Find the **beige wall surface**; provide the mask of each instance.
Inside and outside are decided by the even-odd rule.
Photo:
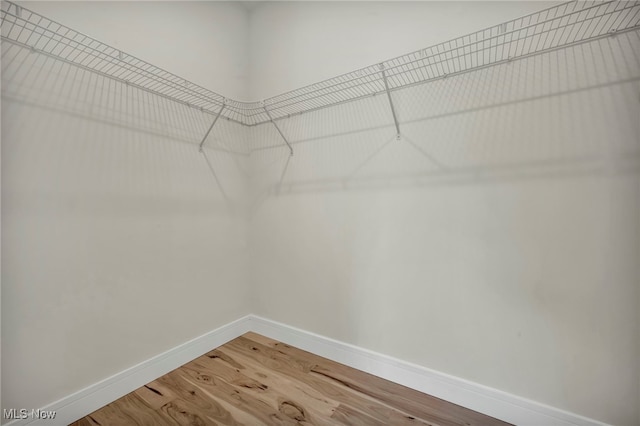
[[[222,122],[208,139],[204,157],[197,148],[213,117],[198,111],[3,42],[2,111],[2,408],[39,408],[247,314],[246,243],[246,220],[240,212],[245,198],[242,166],[246,157],[241,126]],[[241,52],[244,28],[234,26],[244,13],[232,5],[195,4],[188,6],[147,4],[122,4],[48,3],[45,8],[73,21],[86,13],[86,31],[108,34],[147,58],[174,70],[184,72],[182,56],[190,49],[178,49],[168,44],[161,52],[156,42],[164,43],[165,13],[175,12],[175,21],[200,33],[197,39],[183,32],[183,44],[201,52],[216,44],[205,15],[227,23],[226,31]],[[228,80],[231,93],[246,85],[233,79],[239,65],[221,49],[207,72],[198,69],[205,85]],[[122,24],[144,17],[145,10],[149,33],[109,28],[115,18]],[[214,79],[204,80],[213,67],[218,73]],[[207,159],[218,175],[213,176]]]
[[[254,170],[262,170],[251,186],[258,201],[251,218],[250,239],[253,310],[257,314],[609,423],[638,425],[640,393],[640,212],[639,41],[635,32],[397,91],[391,93],[403,136],[397,141],[387,96],[378,96],[279,121],[295,152],[287,163],[287,151],[271,126],[258,126],[252,137]],[[338,72],[343,60],[354,68],[419,47],[405,40],[429,40],[423,46],[446,40],[429,38],[428,29],[415,24],[437,18],[438,29],[452,37],[504,19],[531,4],[504,4],[409,4],[382,14],[389,5],[267,3],[252,14],[262,29],[255,33],[252,82],[263,91],[320,77],[321,71]],[[296,52],[290,69],[283,61],[288,52]],[[270,16],[295,23],[289,26],[262,17]],[[457,28],[464,22],[476,22],[477,28]],[[378,46],[389,49],[374,61]]]

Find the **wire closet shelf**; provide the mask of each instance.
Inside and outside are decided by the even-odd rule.
[[[640,1],[613,1],[599,2],[571,1],[439,44],[266,99],[261,102],[243,102],[230,99],[196,84],[27,9],[16,3],[2,1],[1,18],[1,35],[2,41],[79,67],[129,85],[244,125],[252,126],[327,107],[455,75],[628,31],[640,29]]]

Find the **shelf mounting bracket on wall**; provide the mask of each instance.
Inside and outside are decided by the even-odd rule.
[[[396,113],[392,99],[389,87],[386,73],[384,64],[380,63],[379,66],[382,76],[385,88],[385,91],[387,95],[389,102],[393,118],[396,130],[396,140],[400,140],[401,136],[398,119],[397,118]]]
[[[290,151],[290,156],[293,156],[293,151],[292,147],[283,133],[273,119],[264,102],[262,102],[262,106],[271,123],[272,123],[282,138],[284,140]]]
[[[203,153],[203,147],[206,140],[216,123],[217,122],[226,106],[226,98],[223,98],[223,103],[214,120],[208,129],[201,142],[199,146],[199,151]]]

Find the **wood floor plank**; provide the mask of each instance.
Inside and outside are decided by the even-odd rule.
[[[270,338],[256,333],[254,332],[248,332],[242,335],[246,338],[254,341],[260,343],[266,346],[272,346],[275,344],[280,342],[278,341]]]
[[[277,371],[281,371],[293,377],[300,377],[301,374],[318,389],[328,390],[343,404],[354,408],[371,415],[376,415],[383,420],[391,415],[395,422],[400,422],[400,418],[406,411],[371,397],[368,390],[363,390],[373,384],[365,380],[357,386],[351,385],[347,382],[331,379],[327,380],[326,375],[311,375],[318,367],[318,362],[322,361],[322,358],[305,356],[299,357],[292,357],[279,348],[270,348],[248,339],[240,337],[227,345],[229,351],[237,350],[237,354],[247,353],[260,358],[262,363]],[[462,424],[458,422],[451,422],[446,419],[429,413],[423,416],[411,416],[420,418],[426,422],[435,422],[443,426],[456,426]],[[416,405],[420,408],[420,401]],[[393,415],[396,411],[400,415]]]
[[[417,417],[424,420],[444,425],[452,425],[469,424],[473,425],[494,424],[506,424],[465,408],[422,393],[321,357],[277,341],[271,341],[271,356],[281,362],[287,359],[294,359],[298,360],[297,364],[303,369],[341,384],[347,387],[405,413],[412,413]],[[253,341],[245,336],[235,340],[233,344],[250,346]],[[260,343],[253,346],[260,349]]]
[[[157,386],[152,382],[134,391],[133,393],[149,406],[155,410],[170,402],[176,398],[173,393],[169,393],[164,388],[159,390],[160,386]],[[161,393],[164,390],[165,393]]]
[[[256,424],[273,424],[292,425],[297,423],[276,410],[267,403],[258,398],[256,398],[244,389],[230,384],[218,377],[214,377],[190,366],[183,366],[177,371],[182,376],[192,385],[198,388],[211,398],[216,399],[221,399],[243,410],[252,415],[256,418]]]
[[[196,425],[227,425],[231,426],[276,425],[419,425],[444,426],[507,425],[500,421],[315,355],[255,333],[247,333],[163,376],[77,421],[71,426]]]
[[[210,359],[197,360],[200,368],[214,376],[219,377],[233,385],[245,388],[247,392],[268,403],[274,408],[286,415],[292,413],[293,406],[301,409],[301,414],[288,415],[296,420],[301,421],[298,417],[302,417],[307,421],[313,421],[313,419],[330,417],[338,403],[323,397],[321,393],[308,386],[271,371],[265,372],[259,363],[251,359],[235,359],[234,362],[242,365],[243,369],[236,369],[220,358]]]
[[[283,353],[266,347],[250,340],[246,340],[241,337],[226,345],[224,350],[239,359],[246,357],[255,357],[262,365],[269,365],[271,371],[277,371],[287,376],[292,380],[298,380],[308,383],[327,397],[335,400],[342,404],[376,419],[381,422],[389,422],[400,425],[408,423],[415,424],[434,424],[434,422],[389,406],[364,393],[359,393],[351,387],[346,386],[342,383],[328,380],[324,377],[310,374],[317,365],[301,359],[294,360]],[[437,424],[443,426],[456,426],[462,423],[446,421],[437,417]]]
[[[172,388],[179,398],[172,399],[168,404],[162,405],[159,409],[181,424],[211,424],[218,423],[233,426],[239,426],[240,424],[226,408],[215,398],[211,398],[182,374],[182,369],[178,369],[173,371],[157,380],[162,383],[168,388]]]
[[[359,426],[387,426],[388,423],[348,406],[343,405],[339,405],[330,418],[340,424]]]
[[[70,426],[97,426],[97,424],[96,423],[91,421],[88,417],[83,417],[85,418],[80,419],[77,421],[72,423]]]
[[[195,411],[192,405],[180,399],[175,399],[170,402],[162,406],[159,411],[172,420],[178,425],[187,426],[191,425],[195,426],[218,425],[215,421],[209,417],[204,415],[196,410]]]
[[[140,399],[135,394],[131,393],[93,413],[88,416],[89,420],[100,426],[114,426],[163,425],[177,425],[179,424],[164,416],[147,405]]]

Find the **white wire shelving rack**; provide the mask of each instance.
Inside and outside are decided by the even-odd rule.
[[[640,1],[614,1],[593,2],[573,1],[562,4],[429,47],[257,102],[236,101],[186,80],[174,74],[11,2],[2,2],[1,17],[1,35],[2,41],[67,63],[206,112],[218,118],[222,117],[243,125],[252,126],[275,121],[291,116],[367,97],[390,92],[406,87],[443,78],[622,33],[640,29]]]

